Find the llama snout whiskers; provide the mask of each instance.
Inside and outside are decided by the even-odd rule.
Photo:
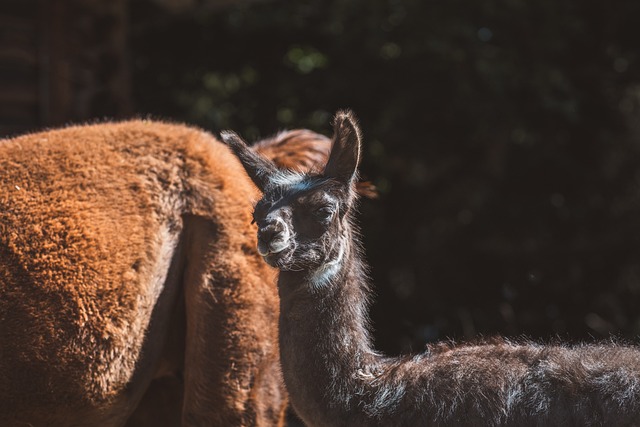
[[[294,261],[289,268],[289,271],[299,272],[303,271],[307,268],[303,265],[299,264],[299,263]],[[292,244],[291,253],[293,254],[295,253],[297,248],[298,248],[298,244],[295,237],[297,236],[293,232],[292,237]]]

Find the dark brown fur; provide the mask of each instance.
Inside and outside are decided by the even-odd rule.
[[[264,264],[255,250],[255,228],[251,224],[250,201],[259,195],[232,154],[209,133],[183,126],[142,120],[66,128],[0,141],[0,426],[122,426],[129,418],[129,425],[218,425],[281,425],[286,402],[278,361],[277,330],[278,304],[274,271]],[[304,140],[283,136],[297,147],[266,142],[259,146],[273,159],[304,170],[326,160],[316,146],[329,145],[309,132]]]
[[[367,326],[368,284],[357,231],[353,219],[357,195],[354,189],[360,155],[360,131],[351,113],[341,113],[336,117],[334,143],[327,166],[322,173],[271,178],[259,172],[275,166],[250,152],[236,134],[223,134],[223,139],[233,148],[264,195],[255,207],[254,218],[258,225],[258,246],[266,261],[281,270],[278,283],[281,304],[280,327],[280,348],[284,379],[296,411],[308,426],[640,426],[640,348],[612,343],[580,346],[519,344],[500,339],[484,343],[460,345],[439,344],[431,346],[422,354],[400,358],[383,357],[373,349]]]

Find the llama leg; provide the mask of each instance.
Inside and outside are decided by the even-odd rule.
[[[132,415],[128,419],[126,427],[175,427],[180,426],[182,414],[184,387],[183,375],[184,367],[185,335],[186,330],[185,319],[184,296],[182,293],[177,302],[176,307],[171,317],[163,350],[154,377]]]
[[[185,359],[185,390],[183,414],[183,425],[256,426],[265,425],[272,426],[280,423],[284,412],[285,400],[278,364],[277,333],[278,305],[273,273],[250,251],[240,245],[234,245],[234,236],[227,236],[207,219],[189,218],[189,242],[187,266],[184,279],[187,329]],[[258,277],[257,271],[264,273]]]

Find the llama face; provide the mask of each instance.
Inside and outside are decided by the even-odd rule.
[[[258,228],[258,250],[268,264],[283,270],[295,271],[304,270],[315,270],[336,259],[341,249],[338,243],[343,227],[341,222],[344,218],[345,196],[339,184],[321,176],[307,176],[304,180],[293,185],[281,184],[270,184],[265,188],[263,198],[256,204],[253,215]]]
[[[360,155],[360,132],[355,119],[350,112],[337,113],[334,123],[334,136],[329,159],[323,173],[314,175],[278,171],[274,164],[249,149],[239,136],[232,132],[223,132],[221,136],[234,152],[255,184],[263,193],[263,198],[255,205],[254,220],[258,227],[258,250],[268,264],[286,271],[310,271],[312,284],[322,284],[330,280],[340,268],[340,263],[344,254],[347,240],[344,236],[348,228],[349,212],[356,198],[355,185]]]

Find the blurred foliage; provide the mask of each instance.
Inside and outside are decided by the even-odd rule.
[[[367,253],[377,294],[372,315],[379,347],[393,353],[421,347],[428,340],[498,334],[576,340],[615,335],[631,339],[640,332],[640,30],[640,3],[634,0],[594,1],[453,0],[446,2],[415,0],[311,0],[304,2],[268,1],[243,5],[215,14],[166,15],[144,0],[133,1],[132,24],[135,98],[139,112],[194,123],[214,131],[230,127],[253,139],[284,128],[305,127],[329,134],[331,114],[340,108],[352,108],[360,118],[365,137],[364,175],[380,188],[382,199],[363,202],[361,215]]]

